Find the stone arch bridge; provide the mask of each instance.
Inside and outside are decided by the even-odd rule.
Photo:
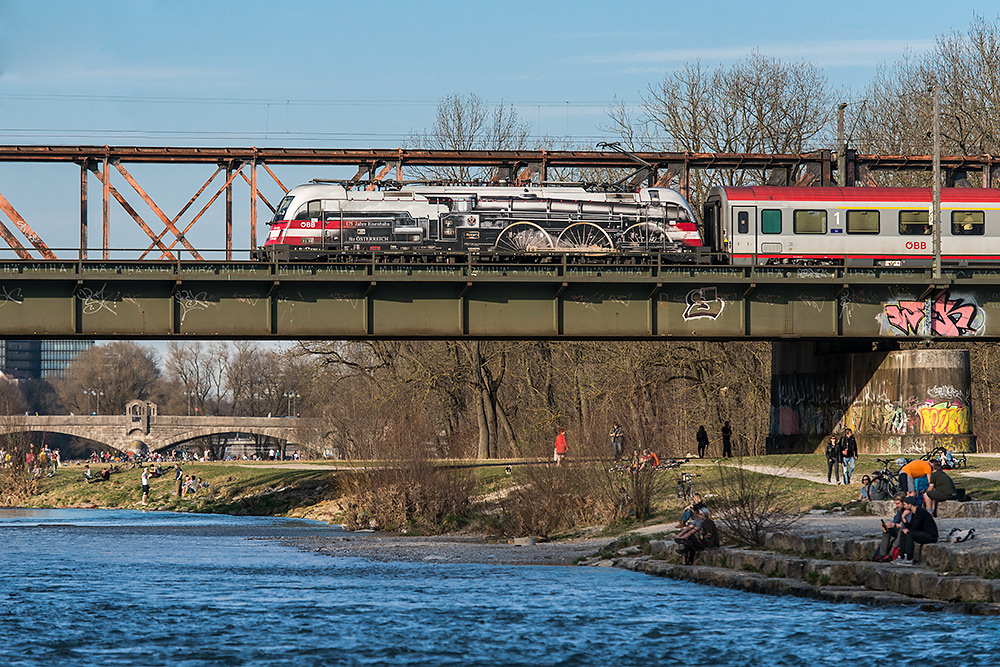
[[[303,431],[311,426],[313,420],[298,418],[219,416],[159,416],[155,404],[142,401],[131,401],[126,408],[126,415],[95,415],[26,416],[17,418],[10,428],[16,431],[58,433],[92,440],[124,452],[157,451],[180,445],[197,438],[234,433],[271,437],[287,443],[296,443],[301,441]]]

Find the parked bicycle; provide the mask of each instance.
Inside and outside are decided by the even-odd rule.
[[[699,475],[694,473],[682,472],[680,476],[677,479],[677,497],[685,501],[689,501],[693,499],[694,489],[693,479]]]
[[[936,461],[941,463],[943,468],[947,470],[951,469],[968,468],[968,463],[966,453],[962,452],[957,456],[947,448],[939,446],[923,455],[921,459],[932,463]]]

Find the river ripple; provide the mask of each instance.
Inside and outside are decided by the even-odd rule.
[[[755,595],[600,568],[541,567],[374,562],[356,558],[334,558],[300,551],[266,538],[323,534],[334,529],[308,522],[263,518],[89,510],[0,511],[0,664],[13,666],[106,665],[369,665],[373,664],[446,665],[765,665],[872,664],[899,649],[898,665],[997,665],[1000,648],[1000,620]]]

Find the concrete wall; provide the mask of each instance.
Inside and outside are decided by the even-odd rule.
[[[931,349],[876,351],[856,345],[832,343],[784,342],[772,344],[772,371],[771,426],[767,445],[769,452],[821,451],[829,434],[839,435],[846,427],[854,429],[861,453],[921,454],[940,445],[959,451],[975,451],[975,436],[971,433],[969,356],[967,350]]]

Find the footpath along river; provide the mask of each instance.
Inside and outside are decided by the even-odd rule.
[[[312,665],[753,665],[888,664],[903,665],[996,665],[1000,654],[1000,619],[859,606],[763,596],[662,579],[617,569],[387,561],[308,552],[275,537],[338,536],[336,529],[312,522],[271,518],[97,510],[0,510],[0,666]]]

